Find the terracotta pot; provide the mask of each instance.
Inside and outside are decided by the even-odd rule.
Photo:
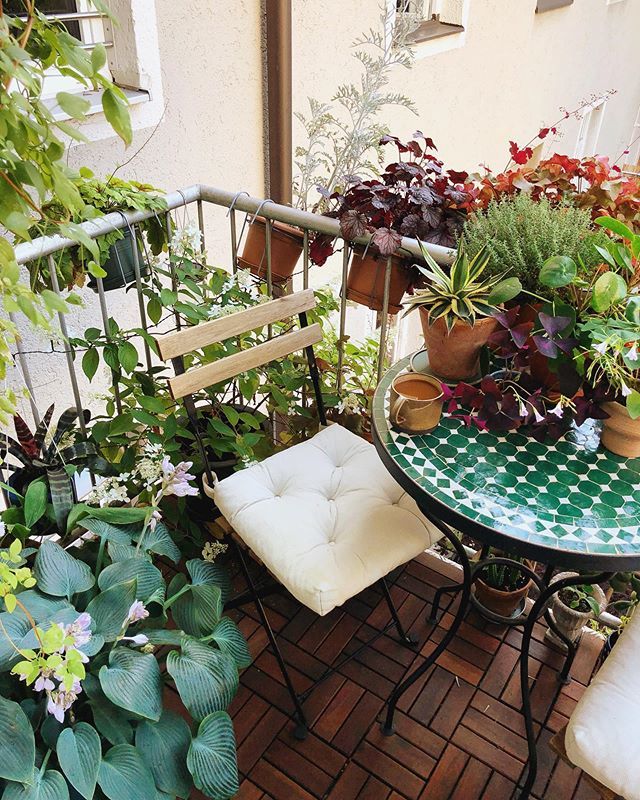
[[[347,280],[347,298],[374,310],[381,311],[383,307],[385,275],[387,259],[370,251],[363,257],[364,250],[356,248],[352,257]],[[394,315],[398,314],[401,309],[401,302],[411,282],[411,271],[404,266],[404,259],[393,255],[390,280],[388,313]]]
[[[533,584],[533,580],[529,579],[525,585],[518,589],[513,591],[509,591],[497,589],[489,585],[480,577],[474,582],[475,596],[479,604],[492,613],[505,618],[511,618],[515,613],[521,604],[523,598],[527,596]],[[533,569],[534,563],[527,561],[526,566]]]
[[[478,318],[473,326],[461,321],[456,322],[451,332],[448,334],[444,319],[440,318],[431,326],[428,322],[428,313],[426,308],[420,307],[420,317],[431,370],[439,377],[448,381],[466,381],[476,376],[479,370],[479,360],[481,348],[485,345],[498,324],[493,317]]]
[[[286,282],[292,275],[302,252],[304,235],[299,229],[277,221],[272,222],[271,247],[272,281],[277,282]],[[266,279],[267,275],[266,248],[266,221],[264,217],[256,217],[249,227],[241,256],[238,257],[238,263],[242,268],[250,270],[254,275]]]
[[[556,593],[553,597],[551,608],[552,615],[557,626],[570,641],[575,642],[580,638],[583,628],[593,616],[593,611],[583,612],[572,609],[565,605]],[[606,606],[606,597],[603,590],[597,585],[593,585],[594,598],[598,603],[601,610]],[[562,572],[554,576],[551,582],[552,584],[562,579],[577,576],[576,572]],[[547,631],[547,637],[564,649],[564,645],[551,631]]]
[[[608,402],[603,404],[603,409],[609,414],[609,418],[604,420],[601,441],[602,445],[615,454],[629,458],[635,458],[640,457],[640,418],[634,420],[629,415],[625,406],[617,402]]]

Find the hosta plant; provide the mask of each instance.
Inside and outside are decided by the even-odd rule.
[[[473,325],[478,317],[491,316],[499,306],[517,296],[523,290],[518,278],[508,278],[503,275],[484,275],[490,256],[482,249],[470,259],[461,243],[454,261],[448,271],[438,265],[429,253],[424,244],[420,242],[421,251],[428,268],[417,265],[417,269],[425,276],[427,288],[418,290],[406,300],[407,311],[422,307],[427,311],[430,326],[442,317],[446,324],[447,330],[451,331],[458,320]]]
[[[67,800],[71,797],[147,800],[190,797],[194,786],[214,800],[230,798],[239,790],[232,722],[225,710],[238,688],[238,671],[251,662],[246,643],[234,623],[221,612],[230,589],[225,572],[213,561],[214,551],[210,546],[202,558],[187,561],[186,570],[167,580],[170,565],[178,563],[181,553],[156,512],[162,496],[189,492],[191,480],[187,464],[163,463],[161,482],[152,488],[153,502],[150,506],[82,508],[71,512],[86,532],[80,546],[67,544],[72,536],[46,537],[35,550],[4,539],[0,557],[0,688],[0,772],[5,798],[45,797],[49,800]]]

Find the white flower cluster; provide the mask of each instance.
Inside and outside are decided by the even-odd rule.
[[[202,551],[202,556],[205,561],[214,562],[218,556],[225,552],[228,548],[228,545],[218,541],[214,541],[212,542],[206,542]]]
[[[84,502],[90,505],[102,507],[110,505],[114,503],[127,503],[129,499],[126,485],[122,482],[124,479],[124,475],[107,478],[90,491],[84,499]]]
[[[360,404],[358,398],[355,394],[349,394],[339,402],[336,408],[339,413],[356,414],[360,412]]]
[[[188,222],[183,228],[174,230],[169,246],[171,251],[179,256],[188,254],[199,251],[202,244],[202,233],[195,222]]]

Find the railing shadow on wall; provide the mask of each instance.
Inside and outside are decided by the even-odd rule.
[[[166,195],[165,223],[169,232],[172,225],[172,212],[196,207],[203,248],[207,239],[205,224],[205,203],[227,209],[228,232],[231,256],[231,268],[234,273],[238,270],[238,251],[246,224],[256,213],[266,219],[265,248],[267,294],[273,297],[271,242],[273,221],[283,222],[303,229],[302,288],[308,288],[310,269],[309,246],[311,232],[325,234],[343,240],[338,342],[338,381],[340,379],[347,315],[346,281],[353,245],[370,245],[369,235],[348,242],[342,238],[339,223],[336,219],[278,204],[271,200],[252,197],[246,191],[232,192],[201,184],[197,184]],[[117,212],[83,223],[81,227],[93,240],[115,230],[128,229],[131,234],[132,251],[140,326],[146,333],[149,329],[144,300],[140,259],[137,246],[136,225],[157,215],[154,211]],[[55,234],[16,246],[16,257],[20,266],[47,257],[52,291],[61,295],[54,255],[68,248],[77,247],[77,242]],[[76,368],[76,361],[67,326],[68,317],[60,312],[58,320],[64,344],[67,371],[75,406],[79,411],[83,406]],[[392,259],[387,258],[382,309],[379,316],[380,332],[377,366],[378,376],[382,373],[387,346],[389,295]],[[34,388],[26,352],[18,340],[15,349],[15,357],[25,384],[34,421],[39,422],[38,398]],[[95,278],[103,331],[108,335],[110,311],[107,294],[101,278]],[[426,247],[437,262],[444,264],[452,262],[453,250],[429,243]],[[421,259],[418,240],[404,237],[401,246],[404,251]],[[153,365],[148,343],[143,341],[147,369]],[[85,434],[84,417],[79,413],[79,426]],[[243,217],[239,225],[238,214]]]

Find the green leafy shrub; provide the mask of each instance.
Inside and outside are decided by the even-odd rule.
[[[545,198],[536,201],[526,194],[519,195],[492,202],[485,211],[474,214],[466,222],[462,237],[468,254],[472,258],[484,248],[489,260],[487,271],[493,275],[505,273],[509,276],[519,278],[524,289],[536,292],[539,288],[538,275],[545,261],[553,256],[561,254],[572,257],[584,272],[590,272],[603,261],[594,245],[605,246],[608,239],[605,233],[591,230],[591,219],[588,211],[569,205],[552,206]]]

